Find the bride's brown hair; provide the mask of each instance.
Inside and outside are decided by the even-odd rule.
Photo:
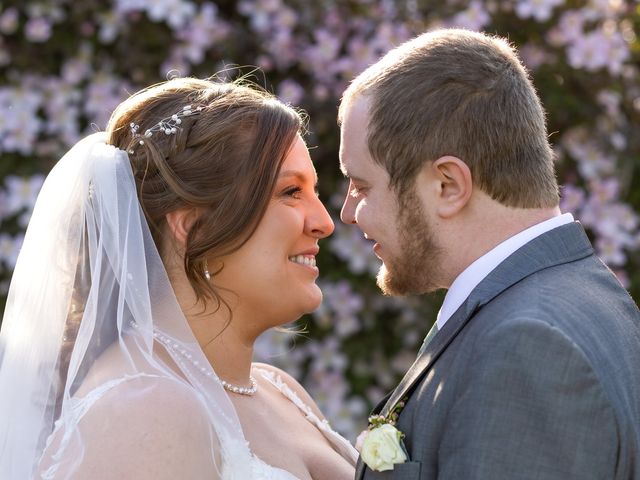
[[[199,213],[188,234],[184,251],[184,269],[198,299],[204,301],[213,300],[219,309],[222,300],[215,291],[215,271],[211,272],[214,282],[210,283],[204,276],[205,259],[213,260],[233,252],[242,246],[254,232],[265,212],[281,166],[298,133],[304,130],[304,118],[300,112],[276,99],[273,95],[246,81],[228,83],[190,78],[177,78],[147,88],[135,94],[118,106],[109,120],[107,142],[123,150],[128,151],[138,191],[138,196],[158,250],[162,252],[167,214],[180,208],[193,208]],[[158,131],[145,138],[144,132],[181,111],[187,105],[198,114],[182,117],[174,135]],[[140,137],[132,133],[131,123],[139,126]]]

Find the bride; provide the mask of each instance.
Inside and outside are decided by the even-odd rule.
[[[333,223],[315,192],[317,177],[302,137],[303,123],[299,113],[257,88],[246,85],[181,78],[147,88],[122,103],[112,115],[106,132],[93,134],[76,144],[51,171],[38,198],[11,284],[0,339],[0,479],[45,479],[352,479],[357,452],[331,428],[303,388],[287,374],[269,365],[252,363],[253,341],[267,329],[288,323],[319,306],[322,294],[316,284],[318,240],[333,233]]]

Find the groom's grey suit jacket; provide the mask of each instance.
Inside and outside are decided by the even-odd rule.
[[[580,223],[570,223],[547,232],[517,250],[483,280],[428,345],[386,403],[382,402],[373,412],[386,411],[404,397],[409,397],[396,425],[403,433],[409,460],[386,472],[372,472],[359,461],[355,479],[426,479],[495,480],[504,479],[585,480],[640,479],[640,313],[635,303],[609,270],[597,259]]]

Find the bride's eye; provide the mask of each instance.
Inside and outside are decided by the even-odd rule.
[[[302,191],[302,188],[298,186],[291,186],[293,187],[289,187],[282,193],[286,196],[293,197],[291,198],[299,199]]]

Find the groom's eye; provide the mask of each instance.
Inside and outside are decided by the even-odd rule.
[[[364,192],[364,188],[353,185],[352,185],[349,191],[349,195],[353,197],[356,197],[360,195]]]

